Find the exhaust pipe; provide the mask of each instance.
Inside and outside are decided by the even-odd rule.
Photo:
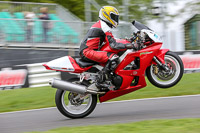
[[[105,92],[99,92],[89,89],[87,89],[89,88],[83,85],[74,84],[70,82],[65,81],[57,79],[54,79],[49,82],[49,83],[53,88],[57,88],[62,90],[69,91],[81,94],[87,94],[85,93],[94,94],[105,94]]]

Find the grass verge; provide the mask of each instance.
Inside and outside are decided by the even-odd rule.
[[[132,123],[120,124],[95,126],[91,126],[73,127],[67,127],[59,128],[43,132],[30,132],[33,133],[66,133],[64,132],[71,133],[115,133],[199,133],[200,131],[200,119],[182,119],[170,120],[166,119],[168,120],[152,120],[137,122]]]
[[[55,101],[54,103],[56,89],[49,87],[39,87],[37,88],[27,88],[11,90],[0,91],[0,112],[16,111],[20,110],[33,109],[48,107],[52,107],[55,106]],[[141,89],[134,92],[117,98],[112,100],[112,101],[125,100],[133,99],[148,98],[157,97],[170,96],[191,95],[196,94],[200,94],[200,85],[199,83],[200,73],[195,73],[191,74],[184,74],[183,78],[182,79],[177,85],[173,87],[168,89],[163,89],[157,88],[154,86],[150,84],[152,83],[147,82],[147,87]]]

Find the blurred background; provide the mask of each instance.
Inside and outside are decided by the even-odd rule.
[[[134,28],[131,23],[134,19],[145,24],[160,35],[162,38],[164,43],[163,48],[167,48],[178,53],[181,57],[184,63],[185,71],[189,70],[193,72],[199,70],[200,66],[200,58],[199,54],[200,42],[200,14],[198,14],[200,10],[200,0],[142,0],[138,1],[128,0],[19,0],[13,0],[11,1],[0,1],[0,70],[0,89],[11,89],[15,88],[45,86],[51,77],[67,77],[59,72],[46,71],[42,66],[43,63],[66,55],[77,56],[81,40],[85,35],[87,31],[94,22],[98,20],[98,16],[99,10],[102,6],[109,5],[116,7],[119,11],[120,15],[120,23],[118,27],[112,31],[116,38],[121,38],[130,37],[134,31]],[[43,17],[44,14],[48,14],[48,18]]]

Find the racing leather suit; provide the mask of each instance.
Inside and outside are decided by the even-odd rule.
[[[129,47],[127,46],[132,46],[132,44],[128,43],[127,44],[117,43],[112,34],[110,31],[111,29],[104,21],[100,20],[94,24],[88,31],[86,36],[81,43],[80,50],[79,48],[79,53],[82,59],[88,61],[92,61],[100,63],[105,63],[115,54],[113,53],[106,52],[104,51],[100,51],[100,49],[102,46],[102,44],[109,42],[109,45],[111,49],[125,50]]]

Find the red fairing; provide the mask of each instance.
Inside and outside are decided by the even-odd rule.
[[[165,64],[164,58],[166,53],[170,50],[168,49],[160,49],[157,54],[156,56],[159,60],[160,61],[164,64]]]
[[[42,65],[48,70],[52,70],[48,65],[44,64]]]
[[[71,63],[74,68],[74,71],[68,71],[67,68],[60,68],[63,70],[58,69],[54,69],[49,67],[47,64],[43,64],[44,67],[49,70],[52,70],[66,72],[77,73],[81,73],[86,71],[92,67],[92,66],[84,68],[81,68],[71,56],[68,56],[69,59]]]
[[[115,70],[115,73],[123,78],[123,81],[121,86],[118,90],[114,91],[110,91],[103,96],[100,97],[100,102],[103,102],[114,98],[120,96],[137,90],[142,88],[146,86],[145,75],[146,68],[152,64],[152,60],[154,56],[158,57],[160,61],[161,59],[164,60],[164,56],[167,51],[168,51],[167,49],[161,50],[160,49],[162,45],[162,43],[155,43],[143,49],[136,52],[131,52],[127,54],[126,58],[123,59]],[[138,56],[140,59],[140,68],[135,70],[124,70],[124,68],[137,58]],[[131,86],[131,84],[134,80],[135,76],[139,78],[137,85],[133,86]]]

